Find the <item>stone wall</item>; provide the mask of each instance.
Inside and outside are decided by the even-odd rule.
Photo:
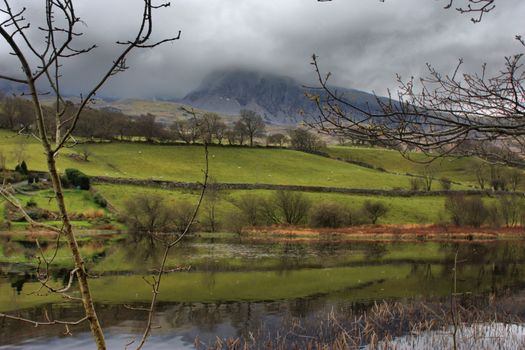
[[[474,195],[488,195],[488,196],[513,194],[518,195],[525,195],[523,192],[510,192],[500,191],[496,192],[488,190],[461,190],[447,191],[443,190],[429,191],[391,190],[350,188],[313,186],[287,185],[263,184],[227,183],[214,183],[213,186],[220,190],[286,190],[306,192],[354,194],[359,195],[406,197],[419,196],[441,196],[453,194]],[[142,187],[147,187],[167,189],[182,189],[197,190],[202,188],[202,184],[198,183],[171,181],[148,179],[114,178],[115,177],[95,176],[90,178],[93,183],[106,184],[131,185]]]

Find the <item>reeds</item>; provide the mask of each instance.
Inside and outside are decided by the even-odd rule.
[[[525,348],[525,325],[515,316],[508,314],[493,303],[488,307],[476,305],[472,301],[462,300],[462,303],[435,302],[431,303],[414,302],[410,303],[394,302],[375,303],[365,312],[341,311],[333,311],[309,321],[292,318],[283,323],[281,330],[273,331],[268,327],[263,327],[259,330],[242,337],[224,339],[217,337],[213,343],[205,344],[197,338],[195,344],[196,349],[233,350],[256,349],[279,350],[292,349],[327,350],[360,349],[396,350],[407,349],[514,349]]]

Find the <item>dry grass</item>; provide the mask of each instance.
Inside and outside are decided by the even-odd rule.
[[[340,350],[347,349],[445,349],[516,349],[525,347],[525,329],[520,325],[521,321],[516,317],[506,313],[494,305],[485,307],[446,302],[432,303],[416,303],[404,304],[399,302],[391,303],[383,302],[375,305],[367,311],[343,315],[334,311],[309,323],[293,318],[286,322],[286,328],[276,331],[271,331],[263,327],[259,330],[244,337],[222,339],[217,337],[214,343],[204,344],[197,338],[194,345],[198,349],[225,349],[230,350],[253,349],[273,349],[277,350],[292,349]]]

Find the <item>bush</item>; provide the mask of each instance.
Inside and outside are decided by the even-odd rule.
[[[267,224],[266,213],[267,210],[265,200],[261,197],[256,195],[250,194],[245,194],[238,199],[232,203],[237,207],[239,211],[238,213],[239,215],[237,219],[240,226],[258,226]]]
[[[232,211],[228,211],[226,214],[224,222],[224,227],[229,231],[240,235],[242,233],[242,229],[244,224],[242,219],[241,218],[243,217],[243,213],[238,209],[233,209]]]
[[[32,198],[27,201],[26,206],[28,208],[34,208],[38,207],[37,202]]]
[[[311,205],[311,203],[302,192],[294,191],[287,191],[279,190],[273,196],[271,202],[277,210],[278,216],[284,223],[291,225],[297,225],[305,221],[309,209]]]
[[[332,202],[323,202],[315,205],[310,209],[309,214],[309,225],[312,227],[323,227],[336,228],[341,227],[345,225],[347,220],[347,211],[345,207],[338,203]]]
[[[136,195],[125,202],[121,220],[127,224],[135,236],[141,238],[145,235],[151,237],[157,233],[163,233],[170,232],[183,233],[191,221],[195,209],[193,205],[184,201],[174,204],[170,204],[161,196],[157,194],[144,194]],[[195,224],[188,228],[188,233],[194,232]]]
[[[90,186],[90,182],[89,177],[77,169],[72,169],[70,168],[65,170],[66,176],[68,181],[74,186],[81,189],[82,190],[89,190]]]
[[[525,204],[523,198],[519,198],[518,196],[503,196],[499,198],[498,211],[500,215],[501,220],[507,227],[511,227],[516,226],[520,223],[524,213],[525,209]]]
[[[60,175],[60,181],[63,188],[68,188],[72,186],[72,185],[65,174],[64,175]]]
[[[470,197],[466,197],[463,195],[453,194],[455,195],[448,196],[445,201],[445,209],[449,214],[453,223],[458,226],[467,226],[480,227],[485,221],[489,213],[482,200],[479,196]]]
[[[102,208],[106,208],[108,203],[107,204],[107,200],[99,193],[95,193],[93,197],[93,201],[99,206]]]
[[[181,201],[171,206],[171,210],[172,228],[176,233],[182,234],[188,229],[187,233],[190,234],[194,232],[196,228],[196,224],[194,222],[189,228],[188,226],[191,222],[193,215],[195,211],[195,206],[187,201]]]
[[[439,181],[442,189],[446,191],[451,190],[452,184],[451,180],[445,177],[441,177]]]
[[[362,208],[349,208],[346,214],[346,221],[347,225],[352,226],[356,226],[368,224],[372,223],[370,218],[367,212]]]
[[[363,206],[363,210],[367,213],[370,220],[372,224],[376,224],[379,218],[387,214],[388,210],[388,208],[384,203],[377,201],[372,202],[368,200],[364,202]]]
[[[293,149],[309,153],[320,154],[325,153],[326,143],[319,138],[319,136],[305,129],[298,128],[296,129],[289,130],[290,144]]]
[[[25,161],[22,161],[20,164],[16,165],[15,170],[17,172],[23,175],[27,175],[28,173],[28,169],[27,165]]]
[[[87,219],[97,219],[104,218],[106,215],[105,211],[101,209],[99,209],[89,208],[82,213],[83,217]]]

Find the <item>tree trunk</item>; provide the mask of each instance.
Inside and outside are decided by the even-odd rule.
[[[98,350],[106,349],[105,341],[103,331],[96,314],[88,282],[87,272],[85,268],[85,264],[79,250],[78,244],[76,240],[65,204],[62,187],[59,176],[56,169],[56,162],[52,150],[46,150],[48,168],[53,186],[63,225],[63,232],[67,240],[77,270],[76,274],[78,279],[81,296],[84,308],[96,345]]]

